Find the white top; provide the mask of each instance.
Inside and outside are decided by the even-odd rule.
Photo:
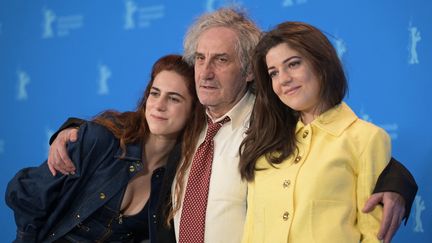
[[[209,188],[208,202],[206,215],[205,238],[205,243],[231,243],[229,242],[237,243],[241,241],[246,214],[247,182],[241,180],[238,166],[239,162],[239,148],[241,143],[245,136],[244,134],[249,125],[249,121],[255,98],[255,96],[248,91],[242,99],[228,112],[213,122],[221,120],[226,116],[230,117],[231,121],[224,124],[214,138],[214,153],[210,183]],[[182,207],[174,217],[174,225],[177,242],[179,237],[179,226]],[[196,147],[204,141],[207,126],[201,133]],[[186,185],[189,172],[187,170],[185,178]],[[173,198],[174,196],[174,185],[173,187]]]

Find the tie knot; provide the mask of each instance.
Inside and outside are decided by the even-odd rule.
[[[224,123],[225,123],[231,120],[230,119],[227,115],[224,119],[218,122],[213,123],[210,118],[207,118],[208,124],[207,132],[206,135],[205,140],[212,140]]]

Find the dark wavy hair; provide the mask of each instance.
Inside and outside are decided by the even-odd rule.
[[[318,29],[308,24],[300,22],[285,22],[278,25],[272,30],[264,34],[254,51],[253,58],[253,70],[255,79],[257,96],[251,118],[250,126],[246,133],[247,135],[240,147],[240,162],[239,167],[242,178],[251,181],[255,178],[256,162],[259,157],[265,155],[268,162],[273,166],[281,163],[292,154],[297,153],[295,130],[300,114],[284,104],[272,90],[272,81],[268,73],[266,61],[266,56],[270,49],[280,44],[286,43],[291,48],[298,52],[310,64],[318,79],[320,88],[320,98],[319,111],[323,112],[341,103],[347,91],[347,82],[342,65],[333,46],[325,35]]]

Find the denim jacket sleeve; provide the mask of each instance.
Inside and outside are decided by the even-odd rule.
[[[80,205],[72,205],[83,191],[84,183],[97,169],[104,159],[113,157],[113,153],[117,151],[118,145],[118,141],[110,131],[104,127],[92,122],[86,122],[79,127],[77,142],[67,144],[68,152],[76,168],[76,173],[73,175],[62,175],[52,176],[49,170],[46,161],[38,167],[25,168],[18,172],[12,180],[8,184],[6,192],[6,202],[10,208],[14,211],[15,219],[17,226],[17,237],[15,242],[40,242],[52,228],[55,227],[59,220],[63,218],[66,210]]]
[[[17,234],[15,242],[36,242],[40,230],[44,225],[48,218],[50,213],[56,205],[57,198],[61,196],[62,192],[66,184],[67,176],[61,175],[53,176],[50,174],[46,161],[38,167],[31,167],[20,170],[8,184],[6,194],[6,203],[14,212],[15,219],[17,226]]]
[[[25,168],[19,171],[9,183],[6,192],[6,203],[14,212],[15,219],[17,226],[17,234],[15,242],[34,242],[43,237],[43,233],[45,233],[55,224],[56,220],[62,218],[65,209],[70,206],[71,201],[77,196],[80,190],[80,181],[84,173],[89,174],[97,167],[98,161],[88,158],[95,158],[94,156],[103,156],[101,148],[105,149],[111,145],[112,141],[109,136],[113,136],[105,128],[90,122],[82,125],[79,130],[77,142],[68,144],[68,152],[77,169],[75,175],[62,175],[52,176],[48,168],[46,161],[38,167]]]

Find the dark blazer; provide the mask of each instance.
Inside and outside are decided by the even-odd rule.
[[[68,152],[76,167],[76,173],[72,175],[58,175],[54,177],[50,174],[46,161],[38,167],[26,168],[18,172],[14,178],[8,183],[6,194],[6,202],[14,211],[17,228],[16,242],[51,242],[59,239],[90,216],[114,195],[126,187],[128,183],[136,174],[142,170],[145,161],[141,161],[142,149],[141,143],[127,145],[126,156],[121,158],[122,151],[119,146],[119,142],[109,130],[102,126],[92,122],[86,122],[80,125],[78,142],[68,144]],[[159,222],[159,193],[161,189],[162,179],[156,179],[163,177],[166,168],[159,168],[152,174],[151,191],[149,202],[149,228],[144,230],[149,230],[151,242],[156,242],[156,229]],[[177,145],[171,155],[167,164],[177,165],[180,152]]]

